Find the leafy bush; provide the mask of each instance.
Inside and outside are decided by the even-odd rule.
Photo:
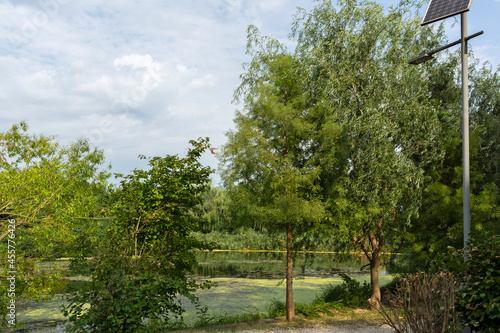
[[[283,316],[285,316],[286,312],[286,306],[285,302],[277,300],[278,299],[273,299],[270,304],[268,310],[268,316],[272,318]]]
[[[443,267],[455,275],[455,279],[459,282],[457,296],[457,309],[461,314],[464,322],[471,326],[474,332],[500,332],[500,237],[497,235],[489,235],[480,241],[475,238],[471,238],[465,249],[456,250],[451,248],[448,254],[437,261],[436,267]]]
[[[457,332],[458,328],[458,321],[455,312],[455,285],[453,275],[448,273],[442,273],[429,276],[423,273],[419,273],[399,279],[399,284],[394,291],[388,290],[385,295],[386,306],[382,302],[380,311],[387,323],[399,333],[413,332],[414,333],[442,333],[450,331]]]
[[[96,247],[96,254],[92,260],[83,262],[92,266],[92,282],[87,289],[70,296],[70,304],[64,307],[64,313],[72,324],[67,330],[77,332],[137,332],[150,331],[152,326],[159,327],[168,325],[171,318],[182,316],[184,310],[178,296],[184,296],[197,305],[197,299],[193,294],[197,289],[209,287],[210,283],[201,283],[191,280],[188,276],[196,262],[194,250],[208,248],[207,244],[198,241],[189,234],[198,227],[198,221],[193,211],[200,203],[201,194],[204,190],[209,179],[210,169],[202,166],[199,161],[202,152],[207,148],[208,142],[201,140],[198,142],[192,141],[193,147],[184,159],[177,156],[155,157],[149,161],[150,170],[135,170],[121,182],[121,186],[114,195],[114,218],[110,221],[107,239]]]
[[[358,307],[363,304],[365,304],[371,295],[371,287],[365,280],[362,285],[356,280],[351,278],[343,273],[339,273],[344,282],[340,285],[333,285],[331,284],[324,289],[322,294],[319,298],[323,300],[326,303],[339,303],[345,306],[352,307]]]
[[[331,315],[330,309],[340,309],[344,307],[357,307],[366,304],[371,295],[371,287],[365,280],[363,284],[343,273],[339,273],[343,280],[342,285],[335,285],[331,284],[323,289],[322,294],[317,297],[311,304],[295,303],[295,313],[310,318],[318,318],[320,313]],[[268,317],[275,317],[284,316],[286,313],[285,303],[274,299],[269,306],[268,313]]]
[[[395,292],[398,286],[400,276],[395,276],[390,282],[381,286],[381,295],[383,295],[389,292]]]

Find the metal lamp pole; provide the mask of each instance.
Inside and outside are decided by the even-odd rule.
[[[469,145],[469,107],[468,74],[468,60],[467,31],[467,12],[463,12],[461,15],[461,51],[462,73],[462,114],[463,160],[463,219],[464,241],[464,249],[467,244],[471,227],[470,220],[470,168]],[[461,333],[471,333],[471,327],[465,327]],[[467,260],[465,256],[463,260]]]
[[[464,242],[464,248],[469,240],[469,235],[471,227],[470,218],[470,168],[469,145],[469,107],[468,74],[468,48],[467,44],[468,40],[483,34],[483,30],[467,37],[467,11],[461,13],[461,39],[442,47],[429,52],[424,52],[407,63],[417,65],[434,58],[434,54],[457,44],[461,44],[462,80],[462,132],[463,172],[463,220]],[[462,330],[462,333],[471,333],[470,326]]]
[[[463,12],[461,15],[461,51],[462,73],[462,118],[463,160],[463,219],[464,241],[464,248],[469,240],[469,235],[471,227],[470,220],[470,168],[469,145],[469,112],[468,69],[468,58],[467,35],[467,12]]]
[[[483,30],[467,37],[467,13],[463,12],[461,15],[461,39],[434,50],[427,52],[423,52],[417,57],[407,63],[415,65],[425,62],[434,58],[434,54],[457,44],[461,44],[462,79],[462,114],[463,166],[463,217],[464,239],[464,248],[468,242],[470,230],[470,169],[469,146],[469,114],[468,81],[468,52],[467,41],[484,33]]]

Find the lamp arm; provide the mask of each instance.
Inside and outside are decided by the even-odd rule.
[[[428,52],[429,55],[432,55],[448,48],[461,43],[461,40],[457,40],[457,41],[451,43],[437,49]],[[478,32],[465,38],[465,41],[467,41],[478,36],[483,34],[485,32],[482,30]]]

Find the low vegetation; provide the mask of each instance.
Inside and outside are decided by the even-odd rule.
[[[435,263],[435,269],[443,268],[452,273],[456,282],[455,288],[456,292],[456,310],[464,321],[469,324],[475,332],[498,332],[500,329],[500,236],[489,233],[479,238],[471,238],[467,245],[464,249],[456,249],[450,248],[446,256],[441,256]]]
[[[282,250],[282,246],[280,244],[284,240],[277,237],[271,237],[265,232],[255,230],[251,228],[239,228],[233,232],[221,231],[217,231],[215,230],[208,233],[205,233],[198,231],[192,233],[193,237],[201,241],[216,244],[216,249],[227,250],[256,250],[271,251]]]
[[[349,309],[362,307],[367,305],[367,301],[371,294],[371,290],[370,285],[365,281],[361,286],[361,283],[345,274],[341,273],[343,283],[339,285],[329,285],[323,289],[321,293],[312,303],[308,304],[297,303],[295,306],[296,313],[302,315],[307,318],[320,318],[321,314],[328,315],[332,315],[332,310]],[[268,316],[275,317],[283,316],[286,312],[285,303],[275,300],[269,305]]]
[[[382,303],[380,310],[388,324],[398,333],[404,333],[408,332],[419,333],[434,333],[457,332],[459,329],[459,320],[456,312],[455,303],[455,282],[451,274],[442,273],[434,275],[418,274],[410,275],[399,279],[397,288],[392,292],[388,292],[385,296],[386,303]]]

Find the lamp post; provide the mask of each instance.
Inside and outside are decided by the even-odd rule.
[[[463,217],[464,221],[463,225],[464,233],[464,248],[469,240],[470,226],[470,168],[469,145],[469,101],[468,97],[469,93],[468,88],[468,58],[467,35],[467,12],[463,12],[461,15],[461,42],[462,82],[462,131],[463,141],[462,145],[463,161]]]
[[[464,239],[464,248],[468,241],[470,230],[470,185],[469,140],[469,110],[468,87],[468,54],[467,41],[484,33],[484,30],[467,37],[467,13],[463,12],[461,15],[461,39],[434,50],[426,52],[422,52],[419,56],[409,61],[408,64],[417,65],[432,59],[434,58],[434,54],[458,44],[461,44],[462,80],[462,138],[463,144],[462,148],[463,158],[463,217]]]
[[[463,173],[463,220],[464,242],[464,248],[469,240],[469,235],[471,227],[470,218],[470,169],[469,146],[469,120],[468,75],[468,50],[467,41],[484,33],[481,31],[467,37],[467,11],[461,12],[461,39],[437,49],[427,52],[423,52],[417,57],[407,63],[415,65],[425,62],[434,58],[434,54],[457,44],[461,44],[462,86],[462,133]],[[470,327],[467,327],[462,330],[462,333],[471,333]]]

